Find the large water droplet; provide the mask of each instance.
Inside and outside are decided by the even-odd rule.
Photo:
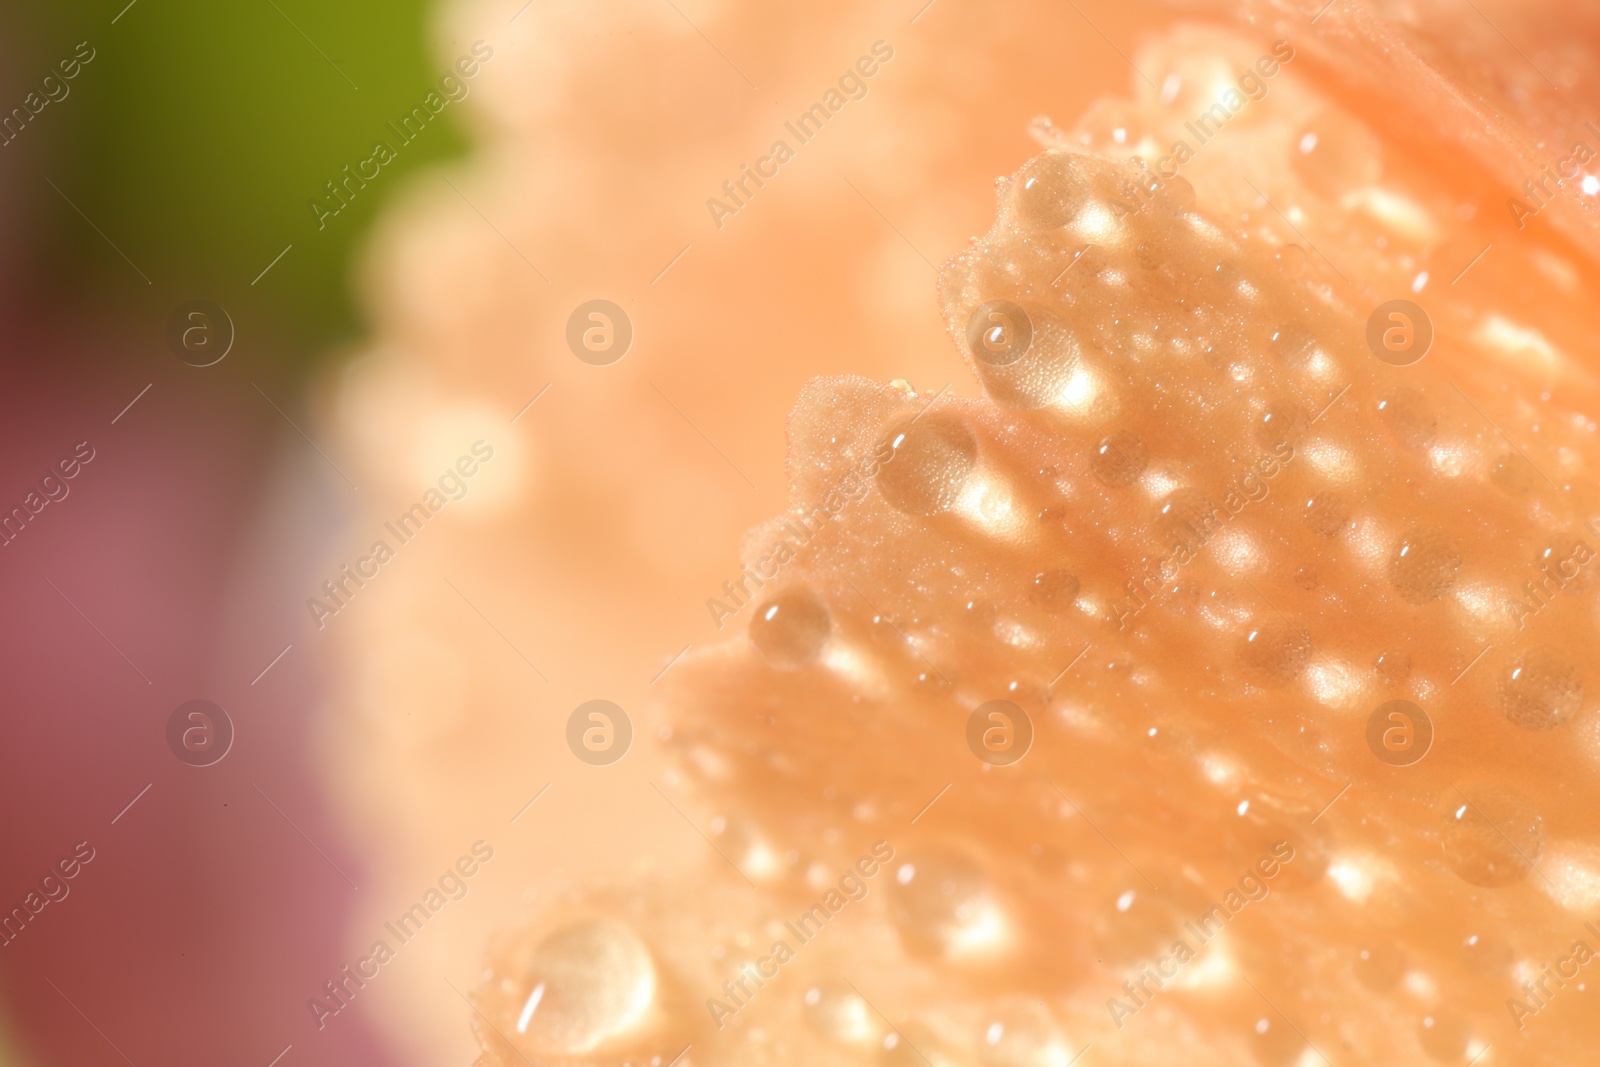
[[[1526,877],[1542,853],[1544,827],[1542,818],[1532,803],[1516,792],[1500,787],[1487,787],[1450,793],[1442,838],[1444,856],[1452,870],[1470,884],[1493,888],[1511,885]]]
[[[1327,111],[1301,129],[1291,153],[1292,165],[1306,183],[1325,197],[1337,199],[1354,189],[1377,181],[1382,169],[1379,141],[1363,124],[1341,112]]]
[[[1373,942],[1359,949],[1353,967],[1356,977],[1368,988],[1378,992],[1386,992],[1394,988],[1404,976],[1406,969],[1405,955],[1395,946],[1381,942]]]
[[[749,624],[749,638],[770,665],[787,670],[799,669],[816,660],[831,631],[831,622],[827,606],[817,594],[805,587],[794,587],[776,594],[758,606]]]
[[[1269,337],[1268,346],[1273,356],[1292,368],[1302,368],[1310,361],[1316,349],[1316,339],[1314,334],[1301,323],[1286,323],[1278,326]]]
[[[1005,301],[991,301],[980,306],[969,323],[967,341],[985,391],[997,402],[1025,410],[1033,410],[1061,402],[1079,362],[1080,345],[1074,332],[1036,309],[1029,310]]]
[[[965,1067],[970,1061],[958,1058],[932,1029],[920,1022],[910,1022],[899,1027],[896,1031],[885,1036],[877,1062],[882,1067]]]
[[[1288,277],[1297,278],[1304,274],[1308,265],[1308,257],[1304,249],[1296,244],[1286,244],[1274,252],[1274,260],[1280,270]]]
[[[1498,683],[1498,693],[1501,710],[1512,723],[1527,730],[1546,730],[1561,725],[1581,708],[1583,693],[1582,677],[1576,665],[1564,654],[1550,647],[1538,646],[1525,651],[1504,668]]]
[[[1297,1067],[1307,1048],[1305,1040],[1277,1014],[1259,1017],[1252,1026],[1251,1037],[1251,1048],[1257,1062],[1263,1067]]]
[[[629,926],[611,919],[590,919],[571,924],[547,936],[532,956],[523,982],[529,992],[514,1026],[523,1043],[540,1055],[576,1055],[591,1052],[602,1044],[626,1034],[641,1021],[655,997],[656,975],[650,952]]]
[[[818,1034],[838,1043],[852,1045],[865,1045],[876,1041],[880,1031],[876,1017],[869,1005],[853,988],[843,982],[828,982],[807,989],[803,996],[803,1016],[807,1025]]]
[[[1196,193],[1191,183],[1181,176],[1163,179],[1157,194],[1157,201],[1171,214],[1176,216],[1186,214],[1194,209],[1196,202]]]
[[[1069,571],[1058,569],[1037,573],[1030,585],[1029,592],[1032,602],[1046,612],[1058,614],[1070,611],[1082,586],[1077,576]]]
[[[1432,443],[1437,435],[1437,418],[1433,405],[1420,391],[1409,388],[1399,388],[1378,401],[1379,417],[1390,432],[1406,447],[1420,451]]]
[[[1062,1067],[1071,1060],[1075,1050],[1068,1048],[1060,1028],[1044,1005],[1032,1002],[1015,1002],[1003,1006],[988,1017],[979,1049],[980,1062],[986,1067]]]
[[[1309,638],[1302,629],[1276,619],[1249,627],[1238,647],[1238,658],[1247,678],[1256,684],[1272,688],[1284,686],[1297,677],[1310,657],[1313,648]]]
[[[1412,659],[1409,653],[1402,650],[1389,649],[1379,654],[1374,663],[1380,681],[1386,686],[1392,688],[1400,685],[1410,677],[1412,666]]]
[[[1291,449],[1298,446],[1304,438],[1310,427],[1310,418],[1306,411],[1298,405],[1291,402],[1278,402],[1268,408],[1257,425],[1255,436],[1262,448],[1278,454],[1286,447]]]
[[[1463,1063],[1468,1056],[1470,1033],[1466,1023],[1453,1013],[1434,1011],[1424,1016],[1419,1022],[1418,1031],[1419,1040],[1425,1052],[1435,1060],[1448,1063]]]
[[[958,498],[977,461],[977,441],[959,416],[945,412],[930,412],[919,418],[908,420],[887,436],[893,450],[891,458],[877,473],[876,482],[885,499],[896,509],[912,515],[931,516],[950,507]]]
[[[1514,496],[1523,496],[1532,490],[1540,477],[1537,472],[1526,459],[1514,453],[1506,453],[1498,458],[1491,467],[1489,472],[1490,480],[1503,491]]]
[[[1144,472],[1148,461],[1147,449],[1142,440],[1133,434],[1119,431],[1101,440],[1091,452],[1089,461],[1091,470],[1097,479],[1107,486],[1114,488],[1130,485]]]
[[[1432,527],[1416,527],[1407,532],[1396,548],[1390,562],[1389,573],[1391,584],[1401,598],[1412,605],[1421,605],[1439,599],[1454,586],[1462,561],[1457,541],[1442,530]]]
[[[1157,509],[1154,526],[1157,538],[1162,547],[1173,548],[1183,544],[1193,551],[1206,543],[1225,520],[1225,514],[1203,491],[1193,488],[1179,488],[1165,497]]]
[[[1034,333],[1032,316],[1023,307],[1009,300],[997,299],[986,301],[978,306],[968,319],[966,334],[968,349],[975,358],[991,366],[1008,366],[1024,358],[1028,353]]]
[[[998,914],[989,895],[989,881],[980,867],[966,856],[950,850],[931,848],[906,853],[894,868],[889,897],[890,914],[908,947],[916,952],[938,956],[960,955],[984,947],[999,935]]]
[[[1322,490],[1305,501],[1304,517],[1308,525],[1322,536],[1332,538],[1350,528],[1351,510],[1341,495],[1333,490]]]
[[[1084,200],[1091,195],[1091,177],[1080,156],[1052,153],[1033,158],[1023,167],[1015,184],[1018,213],[1027,224],[1037,229],[1063,227],[1077,214]]]
[[[1508,970],[1516,957],[1510,944],[1498,935],[1480,932],[1471,934],[1463,939],[1461,945],[1461,957],[1463,965],[1472,973],[1482,975],[1498,975]]]

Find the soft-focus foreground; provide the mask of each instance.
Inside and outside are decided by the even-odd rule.
[[[1593,223],[1600,135],[1580,121],[1599,99],[1589,54],[1553,44],[1528,56],[1476,28],[1431,52],[1428,5],[1399,13],[1342,2],[1327,9],[1247,8],[1242,29],[1176,28],[1134,56],[1136,96],[1098,102],[1075,129],[1033,124],[1045,152],[1000,183],[995,225],[940,272],[945,325],[985,395],[976,400],[853,376],[808,384],[791,421],[787,511],[744,538],[743,569],[705,603],[725,635],[672,663],[653,691],[661,718],[637,729],[669,753],[660,796],[701,832],[704,861],[679,872],[586,888],[543,884],[493,946],[470,1009],[486,1064],[856,1063],[1064,1067],[1068,1064],[1579,1063],[1600,1036],[1587,989],[1600,936],[1599,720],[1593,707],[1600,498],[1596,491]],[[1554,43],[1559,29],[1532,9],[1509,30]]]

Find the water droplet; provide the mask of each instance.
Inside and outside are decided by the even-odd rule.
[[[1316,338],[1310,330],[1298,323],[1286,323],[1278,326],[1270,336],[1268,342],[1269,349],[1273,356],[1289,367],[1300,368],[1309,362],[1316,348]]]
[[[1171,214],[1175,216],[1186,214],[1194,209],[1196,202],[1196,193],[1191,183],[1180,175],[1170,178],[1164,178],[1157,194],[1157,200]]]
[[[1513,724],[1528,730],[1546,730],[1561,725],[1581,708],[1583,693],[1582,677],[1575,664],[1564,654],[1550,647],[1538,646],[1524,652],[1504,668],[1498,683],[1500,709]]]
[[[1023,166],[1015,185],[1018,213],[1027,224],[1035,228],[1048,229],[1064,226],[1077,214],[1084,201],[1091,195],[1090,177],[1080,156],[1050,153],[1036,157]]]
[[[1201,490],[1193,488],[1180,488],[1167,495],[1158,507],[1154,523],[1154,531],[1161,546],[1169,548],[1184,545],[1195,551],[1207,542],[1224,520],[1225,513]]]
[[[1308,258],[1305,250],[1296,244],[1286,244],[1274,252],[1274,260],[1280,270],[1288,277],[1297,278],[1304,274],[1308,265]]]
[[[1525,878],[1542,854],[1544,822],[1532,803],[1519,794],[1506,788],[1486,787],[1448,794],[1442,841],[1446,861],[1455,873],[1471,885],[1494,888],[1508,886]]]
[[[625,1034],[641,1021],[655,998],[656,974],[650,951],[628,925],[609,919],[592,919],[571,924],[548,935],[533,954],[523,982],[530,993],[520,1009],[515,1028],[523,1043],[539,1055],[580,1055]]]
[[[1386,650],[1376,658],[1375,667],[1380,681],[1386,686],[1391,688],[1399,686],[1409,678],[1412,668],[1412,660],[1410,654],[1401,650]]]
[[[968,950],[980,948],[1000,932],[996,928],[997,914],[990,899],[988,878],[976,863],[961,853],[946,849],[930,848],[909,854],[897,869],[895,882],[890,888],[889,911],[908,948],[919,953],[940,956],[959,955]]]
[[[1312,651],[1311,642],[1303,630],[1275,618],[1263,624],[1250,626],[1238,647],[1238,659],[1248,679],[1257,684],[1274,688],[1286,685],[1298,675],[1309,659]]]
[[[894,451],[891,458],[877,473],[876,482],[885,499],[896,509],[911,515],[930,516],[948,508],[955,502],[976,464],[978,448],[974,437],[960,417],[946,412],[931,412],[918,419],[909,419],[887,436]]]
[[[1309,526],[1322,536],[1331,538],[1350,528],[1351,510],[1339,493],[1328,490],[1319,493],[1305,501],[1304,518]]]
[[[1068,571],[1059,569],[1037,573],[1028,590],[1033,603],[1048,613],[1059,614],[1071,610],[1080,590],[1080,582],[1076,575]]]
[[[1296,139],[1297,151],[1291,153],[1292,166],[1309,186],[1330,199],[1336,199],[1353,189],[1377,181],[1382,171],[1379,141],[1362,123],[1340,112],[1328,111],[1319,116],[1305,127]]]
[[[968,349],[976,359],[992,366],[1007,366],[1020,360],[1028,353],[1033,337],[1033,319],[1025,309],[1009,300],[997,299],[981,303],[969,317],[966,333]]]
[[[1080,346],[1075,332],[1036,309],[1029,309],[999,299],[981,305],[969,321],[966,339],[985,391],[998,402],[1025,410],[1033,410],[1060,402],[1079,363]]]
[[[831,622],[827,606],[817,594],[805,587],[794,587],[778,593],[758,606],[749,624],[749,638],[769,664],[780,669],[793,670],[806,666],[817,658],[831,631]]]
[[[1419,1040],[1425,1052],[1435,1060],[1453,1063],[1463,1062],[1467,1058],[1470,1033],[1465,1022],[1454,1014],[1431,1012],[1420,1020],[1418,1031]]]
[[[847,984],[840,982],[830,982],[808,989],[803,995],[803,1016],[807,1025],[818,1034],[841,1044],[863,1045],[876,1043],[880,1035],[876,1017],[865,1000]]]
[[[1148,460],[1147,450],[1142,440],[1131,433],[1117,432],[1102,439],[1092,451],[1089,460],[1091,470],[1097,479],[1107,486],[1113,488],[1131,485],[1145,470]]]
[[[1503,973],[1509,969],[1514,959],[1514,953],[1509,943],[1493,934],[1475,933],[1464,938],[1461,944],[1461,956],[1464,967],[1472,973],[1489,976]]]
[[[1490,470],[1490,480],[1501,490],[1511,495],[1522,496],[1531,491],[1539,475],[1527,460],[1514,453],[1506,453],[1496,460]]]
[[[1275,1016],[1258,1018],[1252,1028],[1251,1041],[1252,1050],[1257,1061],[1263,1067],[1296,1067],[1307,1048],[1305,1042],[1294,1029]]]
[[[1586,565],[1594,558],[1592,549],[1584,542],[1562,537],[1557,537],[1544,542],[1534,562],[1549,578],[1549,584],[1541,580],[1535,584],[1544,588],[1559,587],[1564,595],[1584,597],[1600,588],[1600,568]],[[1548,596],[1547,591],[1541,591],[1541,596]]]
[[[1000,1008],[985,1026],[984,1039],[980,1047],[980,1062],[986,1067],[1060,1067],[1070,1061],[1075,1050],[1068,1048],[1061,1030],[1045,1006],[1034,1002],[1016,1002]]]
[[[1379,416],[1388,429],[1401,443],[1414,450],[1422,450],[1432,443],[1437,434],[1437,417],[1432,404],[1420,391],[1409,388],[1401,388],[1386,396],[1378,402]]]
[[[1407,532],[1396,548],[1390,562],[1389,574],[1391,584],[1402,600],[1414,605],[1429,603],[1445,595],[1455,584],[1462,561],[1458,541],[1442,530],[1434,527],[1416,527]]]
[[[936,1033],[925,1024],[913,1021],[899,1026],[897,1030],[885,1035],[877,1061],[880,1067],[963,1067],[970,1062],[959,1058],[948,1048]]]
[[[1391,944],[1373,943],[1359,950],[1353,968],[1357,978],[1368,988],[1378,992],[1387,992],[1399,984],[1406,971],[1406,962],[1404,954]]]
[[[1296,448],[1304,438],[1310,427],[1310,418],[1306,411],[1298,405],[1291,402],[1278,402],[1268,408],[1256,427],[1256,439],[1263,449],[1277,453],[1285,446]]]

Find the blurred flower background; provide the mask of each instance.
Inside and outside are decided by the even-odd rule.
[[[535,894],[572,880],[702,863],[707,844],[658,791],[650,688],[681,652],[719,637],[706,605],[738,571],[741,532],[784,508],[784,419],[808,378],[845,372],[977,396],[938,315],[937,267],[991,224],[995,181],[1039,149],[1028,128],[1042,114],[1070,125],[1095,96],[1139,78],[1128,57],[1171,15],[1130,5],[906,3],[735,5],[677,0],[396,2],[116,0],[5,14],[0,103],[13,117],[0,153],[7,389],[0,393],[0,506],[25,510],[0,553],[8,641],[2,909],[22,908],[0,952],[7,1053],[14,1063],[468,1063],[474,1055],[465,1000],[488,940]],[[480,842],[494,856],[364,985],[345,972]],[[579,762],[564,738],[573,708],[600,697],[630,713],[636,746],[610,768]],[[586,362],[568,344],[569,318],[591,299],[622,307],[634,336],[620,361]],[[220,707],[233,736],[220,761],[184,760],[169,728],[178,707],[198,699]],[[403,537],[390,530],[434,489],[447,503]],[[849,101],[801,138],[790,127],[831,93]],[[318,1012],[331,981],[352,990],[350,1011]],[[62,484],[59,462],[93,454]]]

